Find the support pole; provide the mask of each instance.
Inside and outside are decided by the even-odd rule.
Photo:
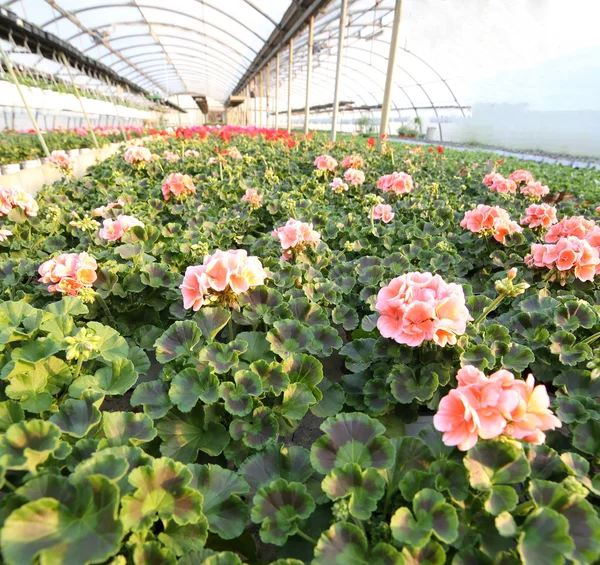
[[[314,25],[314,16],[311,16],[309,20],[308,41],[307,75],[306,89],[305,108],[304,135],[308,134],[309,130],[310,112],[310,93],[312,69],[313,47],[314,41],[313,37],[314,35],[313,31]]]
[[[267,128],[269,128],[269,123],[270,101],[270,96],[269,98],[270,90],[270,64],[267,64],[265,73],[266,73],[265,79],[266,93],[266,108],[265,123]]]
[[[249,93],[249,86],[246,86],[244,90],[244,118],[245,124],[243,124],[247,127],[249,126],[250,118],[249,116],[250,112],[250,101],[248,93]]]
[[[258,115],[257,94],[257,90],[256,77],[253,82],[252,93],[254,97],[253,99],[254,101],[254,115],[253,126],[257,127],[258,123]]]
[[[262,129],[263,123],[263,115],[264,111],[263,106],[263,91],[264,73],[260,71],[259,82],[259,104],[260,108],[259,115],[259,125]]]
[[[292,85],[293,81],[292,77],[293,67],[293,38],[291,38],[289,44],[289,65],[288,88],[288,98],[287,121],[287,129],[288,133],[291,132],[292,110],[291,106],[292,92]]]
[[[109,82],[108,84],[109,88],[108,92],[109,98],[114,106],[117,118],[118,125],[121,130],[122,136],[124,141],[127,142],[127,136],[125,132],[124,126],[121,123],[120,115],[119,113],[118,106],[113,97],[111,91],[112,84]]]
[[[100,147],[96,138],[95,133],[92,126],[80,95],[79,90],[74,80],[71,70],[70,66],[64,54],[65,53],[60,53],[63,64],[67,70],[76,95],[78,99],[83,113],[89,129],[95,148],[99,149]]]
[[[344,43],[345,37],[345,28],[347,17],[347,0],[342,0],[340,20],[338,49],[334,98],[331,137],[331,141],[336,142],[336,133],[339,105],[339,91],[341,76]]]
[[[276,58],[276,66],[275,89],[275,129],[279,128],[278,127],[279,115],[279,86],[280,64],[280,56],[278,51]]]
[[[382,146],[382,136],[387,134],[391,101],[391,92],[398,48],[399,32],[401,18],[402,0],[396,0],[395,7],[392,34],[390,41],[390,47],[383,102],[380,123],[380,129],[377,144],[378,149],[381,150]]]
[[[16,76],[10,59],[0,43],[0,52],[10,77],[18,92],[25,106],[27,112],[37,135],[38,139],[46,157],[50,157],[50,153],[34,116],[23,92]],[[13,113],[13,119],[14,117],[14,111]],[[14,130],[14,123],[13,128]]]

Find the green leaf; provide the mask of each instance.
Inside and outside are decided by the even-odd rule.
[[[236,339],[244,341],[248,344],[246,351],[239,356],[248,363],[251,363],[262,360],[266,360],[273,357],[269,355],[270,350],[270,346],[263,332],[256,332],[241,332],[237,334]]]
[[[245,352],[248,345],[245,341],[237,339],[227,344],[224,344],[216,342],[210,343],[201,349],[197,357],[201,363],[210,363],[216,373],[221,374],[227,373],[238,361],[241,354]]]
[[[43,498],[26,504],[13,512],[6,521],[1,533],[1,546],[6,565],[19,565],[33,562],[39,558],[41,563],[56,565],[77,565],[102,562],[118,552],[123,534],[121,523],[117,516],[117,510],[119,495],[118,488],[104,477],[96,475],[90,477],[78,484],[76,494],[72,497],[73,501],[69,506],[53,498]]]
[[[400,481],[399,488],[403,498],[408,501],[412,501],[415,495],[424,488],[435,488],[435,474],[414,469],[413,469],[406,472]]]
[[[335,324],[340,324],[346,331],[350,331],[358,327],[359,319],[357,311],[344,304],[342,304],[335,307],[332,312],[332,319]]]
[[[273,323],[274,328],[267,333],[266,339],[271,345],[271,351],[276,354],[285,359],[295,353],[300,353],[306,351],[308,346],[313,338],[313,335],[309,327],[299,322],[292,320],[282,320]]]
[[[405,547],[402,550],[402,556],[404,560],[404,565],[444,565],[446,562],[446,554],[443,547],[437,542],[431,539],[423,548]]]
[[[220,424],[212,422],[205,425],[204,418],[204,409],[200,406],[196,406],[189,414],[183,414],[177,410],[173,410],[160,420],[154,423],[159,436],[163,441],[160,450],[163,455],[187,463],[196,461],[200,450],[212,456],[220,455],[229,442],[229,432]]]
[[[234,376],[234,383],[230,382],[224,382],[219,385],[219,395],[224,401],[224,408],[231,414],[237,416],[244,416],[252,410],[253,404],[253,398],[262,394],[262,383],[260,377],[255,373],[251,371],[237,371]]]
[[[205,404],[210,404],[216,402],[218,398],[218,392],[219,380],[209,365],[203,369],[187,368],[177,374],[173,379],[169,391],[169,397],[172,403],[178,407],[181,412],[190,412],[199,399]]]
[[[59,447],[60,429],[53,423],[37,419],[33,419],[12,424],[0,438],[0,460],[5,468],[13,470],[26,470],[35,475],[38,466],[44,463]]]
[[[583,361],[592,357],[592,350],[588,345],[581,341],[578,342],[576,337],[571,333],[564,331],[560,331],[551,335],[550,341],[551,341],[550,351],[559,356],[561,363],[568,365],[575,365]]]
[[[517,532],[517,525],[513,517],[509,512],[505,511],[496,516],[495,520],[495,524],[498,531],[501,536],[510,538],[516,536]]]
[[[10,380],[10,384],[5,389],[6,396],[11,399],[18,400],[22,408],[30,412],[38,414],[48,409],[52,403],[52,396],[48,391],[48,378],[43,372],[32,370],[32,371],[12,376]]]
[[[522,532],[518,542],[518,550],[524,565],[562,565],[565,561],[565,556],[569,556],[574,549],[574,544],[569,535],[569,525],[567,519],[549,508],[540,508],[532,512],[527,518],[523,526]]]
[[[102,418],[102,426],[105,437],[100,442],[99,449],[124,445],[131,445],[136,446],[151,441],[157,435],[152,420],[148,415],[144,414],[129,412],[104,412]]]
[[[291,420],[299,420],[303,418],[311,405],[315,404],[317,400],[307,385],[297,382],[290,384],[284,392],[282,402],[279,406],[274,407],[274,410],[280,414],[285,418]]]
[[[381,471],[389,487],[393,490],[397,488],[405,473],[411,470],[427,471],[434,458],[432,453],[428,446],[419,438],[411,437],[398,437],[391,440],[394,450],[395,455],[393,463],[390,467],[391,468]]]
[[[39,338],[34,341],[27,342],[23,347],[14,349],[12,352],[12,359],[33,363],[47,359],[62,349],[60,345],[50,338]]]
[[[481,344],[470,347],[461,354],[461,366],[472,365],[481,370],[494,367],[496,361],[495,356],[490,348],[482,344]]]
[[[96,453],[93,457],[78,464],[68,479],[73,484],[81,483],[87,477],[94,475],[102,475],[111,481],[118,484],[120,480],[124,478],[129,469],[128,461],[123,457],[109,453]]]
[[[518,372],[523,372],[529,365],[535,361],[535,357],[532,350],[525,346],[511,343],[509,351],[502,356],[502,366],[506,369]]]
[[[333,383],[328,379],[324,378],[317,386],[322,395],[322,399],[316,404],[310,407],[310,411],[316,416],[320,418],[326,418],[335,415],[341,411],[344,405],[346,396],[342,386],[338,383]]]
[[[110,366],[101,368],[93,375],[84,375],[74,380],[69,389],[69,395],[73,397],[78,397],[82,395],[84,391],[89,389],[100,392],[106,395],[121,395],[128,391],[137,382],[138,376],[133,364],[129,359],[121,358],[122,359],[113,360]]]
[[[174,554],[168,549],[163,547],[160,543],[151,541],[135,545],[133,553],[133,561],[134,565],[176,565],[177,560]]]
[[[192,479],[192,473],[185,465],[167,458],[154,459],[151,465],[147,465],[136,468],[128,476],[129,483],[136,489],[132,494],[125,495],[122,499],[122,508],[120,516],[126,530],[141,532],[150,528],[157,519],[166,520],[173,520],[180,525],[194,523],[202,517],[202,495],[189,486]]]
[[[176,322],[167,329],[155,342],[156,356],[157,360],[163,364],[183,356],[189,356],[193,354],[196,346],[200,343],[202,336],[201,330],[195,322],[187,320]]]
[[[202,551],[208,536],[208,521],[203,517],[193,524],[179,525],[172,521],[170,521],[164,530],[158,534],[158,539],[168,548],[177,555],[184,555],[188,556],[197,551]],[[178,563],[182,564],[181,558]]]
[[[385,490],[385,485],[384,481],[377,471],[371,468],[364,471],[356,464],[348,463],[342,467],[334,468],[325,478],[322,483],[323,492],[332,500],[348,499],[348,508],[351,515],[360,520],[368,520],[375,509]]]
[[[260,406],[252,412],[252,416],[245,419],[247,420],[236,419],[231,422],[229,430],[231,437],[236,441],[242,440],[245,445],[253,449],[260,449],[277,440],[279,425],[277,419],[270,408],[264,406]]]
[[[12,400],[8,400],[0,402],[0,433],[4,433],[13,423],[17,423],[23,421],[24,417],[24,413],[23,409],[19,403]]]
[[[597,316],[594,310],[589,303],[583,300],[569,300],[557,308],[554,313],[554,317],[555,323],[563,329],[569,332],[573,332],[580,327],[590,328],[597,322]]]
[[[83,400],[68,399],[60,406],[59,411],[52,416],[49,421],[55,424],[60,428],[62,432],[76,438],[83,438],[100,422],[101,416],[100,410],[95,405],[95,396],[90,394],[85,394]]]
[[[418,379],[410,368],[404,365],[394,365],[391,369],[387,380],[392,394],[397,401],[403,404],[412,403],[415,399],[424,402],[431,398],[438,387],[439,383],[437,374],[431,372],[428,376],[423,375]]]
[[[513,487],[506,485],[493,485],[486,495],[485,506],[486,511],[494,516],[497,516],[503,512],[507,511],[511,511],[515,509],[518,503],[518,496]]]
[[[575,426],[573,434],[573,446],[586,453],[596,456],[600,453],[600,421],[594,420],[589,420],[588,422]]]
[[[173,405],[169,397],[165,383],[159,380],[149,382],[141,383],[134,390],[129,403],[134,407],[143,405],[144,413],[153,419],[160,419],[168,412]]]
[[[129,349],[127,343],[123,337],[119,335],[117,331],[112,328],[103,325],[97,322],[88,322],[87,327],[93,330],[100,340],[95,349],[98,353],[98,355],[108,362],[114,361],[128,357]]]
[[[276,396],[277,396],[286,389],[290,382],[288,375],[284,371],[282,365],[276,361],[269,363],[263,360],[259,360],[252,363],[249,368],[261,377],[263,392],[270,392]]]
[[[317,355],[320,357],[330,357],[334,351],[342,347],[343,342],[336,329],[328,325],[316,325],[311,327],[312,336],[312,340],[307,347],[310,353]]]
[[[301,383],[307,385],[317,400],[321,400],[321,394],[317,387],[323,378],[323,366],[319,360],[311,356],[299,353],[286,358],[281,364],[282,369],[288,375],[290,383]]]
[[[213,341],[217,335],[227,324],[231,317],[231,312],[225,308],[213,307],[203,307],[195,313],[192,319],[197,325],[201,331],[201,335],[208,341]]]
[[[249,486],[243,478],[235,472],[216,465],[203,465],[191,464],[187,466],[192,473],[191,487],[199,491],[203,496],[203,512],[208,521],[210,531],[217,534],[223,539],[232,539],[242,534],[248,519],[248,507],[238,495],[249,493]]]
[[[347,368],[352,372],[358,372],[366,370],[373,362],[373,350],[375,346],[376,340],[368,338],[369,339],[355,339],[345,345],[340,349],[340,353],[347,358],[345,362]]]
[[[520,445],[512,441],[480,441],[471,449],[467,453],[463,461],[469,473],[469,480],[472,487],[478,490],[487,490],[494,485],[507,484],[515,484],[523,481],[530,475],[530,467]]]
[[[277,479],[268,486],[262,487],[254,497],[251,518],[253,522],[261,524],[260,533],[261,540],[266,543],[272,543],[280,546],[284,545],[290,535],[294,535],[298,529],[298,521],[309,517],[315,509],[315,502],[308,493],[304,485],[296,482],[289,483],[283,479]]]

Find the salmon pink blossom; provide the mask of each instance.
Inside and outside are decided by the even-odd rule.
[[[231,158],[231,159],[238,160],[242,160],[243,156],[239,150],[235,147],[231,147],[226,150],[225,150],[224,154]]]
[[[163,182],[162,190],[163,196],[167,202],[170,198],[171,194],[177,197],[184,195],[196,193],[196,189],[192,179],[189,175],[180,173],[170,173]]]
[[[378,204],[373,208],[372,215],[373,219],[380,220],[387,224],[392,220],[395,214],[392,211],[391,205]]]
[[[351,168],[346,170],[344,174],[344,178],[349,184],[354,186],[358,186],[363,184],[365,180],[365,175],[363,171],[356,169]]]
[[[489,188],[493,192],[497,192],[503,194],[516,194],[517,188],[517,184],[514,180],[504,178],[502,175],[496,175],[492,183]]]
[[[355,169],[361,169],[364,165],[364,159],[359,155],[353,154],[344,158],[342,162],[342,167],[346,168]]]
[[[549,243],[554,243],[563,237],[573,236],[581,239],[585,239],[587,235],[599,228],[593,220],[588,220],[581,216],[573,216],[571,217],[566,217],[551,227],[545,235],[545,241]]]
[[[530,374],[526,381],[516,379],[512,373],[504,369],[497,371],[488,377],[479,369],[467,365],[459,370],[457,374],[458,387],[452,390],[440,400],[438,411],[434,417],[434,427],[443,433],[442,439],[445,444],[465,451],[473,447],[479,439],[491,439],[504,435],[535,444],[541,444],[545,439],[544,431],[559,428],[562,424],[549,408],[549,399],[544,385],[535,386],[534,376]]]
[[[544,203],[545,204],[533,204],[528,207],[526,211],[526,216],[521,221],[521,225],[529,225],[530,228],[542,227],[547,229],[554,224],[557,223],[556,210],[554,207]]]
[[[457,336],[465,333],[467,321],[472,320],[465,303],[464,291],[460,285],[453,283],[447,283],[437,274],[412,272],[395,278],[386,286],[379,291],[375,308],[381,314],[376,324],[382,336],[413,347],[419,346],[425,341],[431,341],[441,346],[456,344]]]
[[[0,229],[0,242],[5,242],[8,238],[9,237],[13,235],[11,231],[7,229]]]
[[[542,182],[530,182],[520,188],[520,193],[527,196],[533,200],[539,199],[549,194],[550,190],[548,186],[540,184]]]
[[[250,204],[253,208],[257,208],[261,206],[263,198],[263,196],[258,193],[256,189],[248,188],[243,196],[242,201],[251,203]]]
[[[25,214],[31,217],[35,217],[39,211],[39,207],[35,199],[31,195],[20,188],[16,187],[12,188],[8,188],[0,187],[0,215],[6,215],[15,207],[21,208]]]
[[[495,182],[505,178],[502,175],[494,170],[492,173],[486,174],[483,178],[482,182],[489,187],[491,187],[494,183]]]
[[[393,172],[393,173],[380,177],[377,183],[377,188],[382,190],[385,192],[392,192],[396,194],[403,194],[411,192],[414,187],[413,179],[410,175],[404,172]]]
[[[92,216],[97,217],[103,216],[109,211],[114,208],[122,208],[126,203],[120,199],[115,202],[110,202],[106,205],[95,208],[92,212]]]
[[[173,162],[177,162],[181,160],[180,156],[175,153],[168,150],[165,150],[163,153],[164,158],[168,161]]]
[[[200,153],[196,150],[190,149],[184,151],[184,157],[195,157],[193,158],[199,157]]]
[[[120,240],[125,233],[134,226],[144,227],[144,224],[135,217],[126,215],[120,215],[115,220],[109,219],[105,219],[103,223],[103,227],[99,232],[99,237],[111,241]]]
[[[187,267],[183,282],[180,287],[183,297],[185,309],[192,309],[197,312],[204,304],[225,303],[231,306],[235,303],[236,295],[246,292],[249,288],[263,284],[267,276],[258,257],[248,256],[246,250],[231,250],[225,251],[217,250],[214,254],[205,256],[202,265]]]
[[[56,150],[51,153],[49,158],[49,162],[58,168],[62,173],[68,174],[73,171],[73,164],[70,158],[65,151],[61,150]]]
[[[534,177],[529,171],[520,169],[515,171],[509,175],[509,179],[517,184],[529,184],[534,182]]]
[[[320,234],[313,229],[313,224],[303,222],[290,218],[284,226],[277,228],[272,232],[272,236],[279,239],[284,252],[281,258],[286,260],[305,251],[309,247],[313,247],[317,245],[321,238]]]
[[[344,183],[342,179],[338,177],[337,177],[333,179],[333,180],[329,185],[333,192],[340,194],[344,192],[344,191],[348,191],[348,184]]]
[[[39,267],[38,271],[41,277],[38,281],[46,284],[51,283],[48,287],[48,292],[59,292],[73,296],[77,296],[82,288],[90,288],[97,278],[96,272],[97,266],[95,259],[86,252],[80,253],[72,253],[62,254],[52,259],[46,261]]]
[[[136,166],[152,161],[152,153],[148,148],[141,146],[136,145],[128,148],[125,152],[123,156],[126,161],[130,164]]]
[[[324,154],[317,157],[314,162],[314,166],[319,170],[332,172],[338,167],[338,163],[331,155]]]
[[[496,241],[504,244],[505,236],[518,232],[522,232],[522,228],[515,222],[511,220],[507,211],[502,208],[496,206],[492,207],[481,204],[474,209],[466,212],[460,226],[480,236],[493,236]]]

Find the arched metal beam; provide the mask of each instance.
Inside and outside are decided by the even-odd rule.
[[[165,73],[158,70],[149,73],[150,78],[160,79],[164,77],[175,77],[173,70],[169,70]],[[212,81],[213,79],[210,75],[193,70],[187,71],[187,76],[194,77],[202,78],[202,80],[208,80]],[[223,83],[221,79],[215,79],[213,83],[220,84],[223,89],[227,89],[229,85]],[[186,93],[183,92],[178,94],[182,95]]]

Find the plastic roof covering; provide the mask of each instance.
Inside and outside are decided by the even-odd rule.
[[[392,113],[414,116],[423,111],[433,113],[442,121],[447,113],[464,114],[474,102],[527,103],[541,109],[599,109],[597,93],[599,72],[600,36],[595,28],[600,16],[600,3],[595,0],[571,0],[568,6],[558,0],[404,0],[403,4],[399,51],[393,88]],[[292,2],[281,0],[0,0],[19,16],[55,34],[145,88],[169,95],[187,93],[206,95],[212,108],[227,99]],[[349,0],[340,100],[352,102],[354,106],[374,107],[382,102],[394,5],[394,0]],[[310,105],[331,104],[333,97],[341,0],[333,0],[316,16],[313,55],[313,72]],[[304,108],[308,33],[305,26],[294,39],[292,109]],[[280,51],[279,112],[287,110],[288,49]],[[274,108],[275,61],[271,62],[269,75],[271,112]]]

